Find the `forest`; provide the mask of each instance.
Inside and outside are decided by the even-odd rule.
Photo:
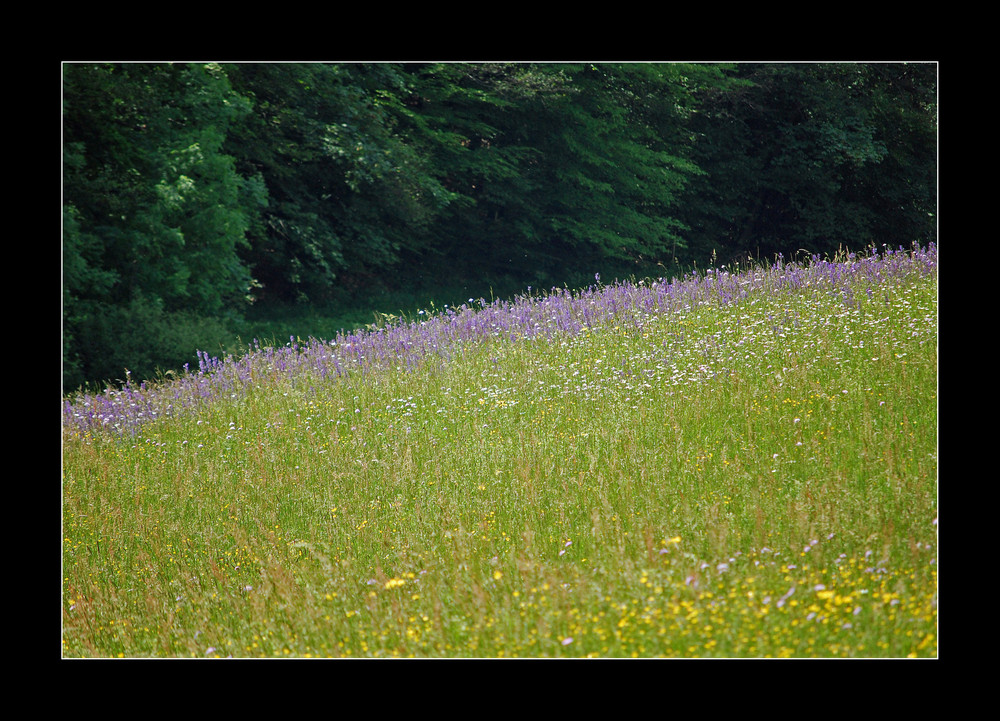
[[[358,307],[383,293],[480,296],[529,288],[574,287],[617,277],[671,277],[707,267],[937,242],[937,64],[932,62],[839,63],[445,63],[66,63],[62,65],[62,379],[64,393],[126,377],[147,379],[174,370],[249,328],[254,317]]]

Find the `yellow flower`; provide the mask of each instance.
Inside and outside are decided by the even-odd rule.
[[[388,589],[396,588],[404,585],[407,582],[403,579],[392,578],[385,583],[385,588]]]
[[[503,575],[501,571],[498,570],[494,572],[493,577],[495,580],[499,580],[503,577],[501,576]]]

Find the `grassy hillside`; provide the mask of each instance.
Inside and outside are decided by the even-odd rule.
[[[327,340],[301,339],[223,359],[202,355],[200,367],[156,385],[140,384],[65,400],[63,412],[63,654],[67,657],[629,657],[925,657],[937,655],[937,251],[931,247],[625,284],[467,304]]]

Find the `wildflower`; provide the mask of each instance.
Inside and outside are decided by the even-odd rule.
[[[394,578],[389,580],[385,583],[385,588],[388,589],[396,588],[405,585],[406,581],[403,579]]]
[[[777,601],[776,605],[780,608],[783,607],[788,599],[793,595],[795,591],[795,587],[793,586]]]

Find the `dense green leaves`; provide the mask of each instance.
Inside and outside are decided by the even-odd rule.
[[[681,217],[699,231],[692,246],[704,252],[716,250],[724,257],[769,257],[801,250],[824,255],[842,247],[855,250],[873,244],[905,245],[934,239],[936,194],[936,67],[931,64],[750,64],[737,66],[736,77],[744,83],[733,91],[708,93],[691,126],[696,138],[693,161],[706,173],[693,184]]]
[[[156,326],[163,346],[202,340],[225,319],[238,319],[252,300],[260,304],[339,302],[388,288],[417,290],[466,283],[475,294],[504,279],[515,286],[571,283],[600,271],[669,272],[710,259],[757,257],[929,240],[935,232],[936,164],[936,67],[932,64],[599,64],[449,63],[263,64],[67,64],[64,68],[64,379],[67,385],[120,376],[123,359],[108,348],[152,348],[142,336]],[[142,375],[195,349],[182,348],[171,356],[144,354],[133,371]]]
[[[64,74],[64,136],[67,160],[65,164],[64,205],[81,233],[103,245],[103,269],[115,282],[94,298],[121,306],[143,296],[170,309],[212,314],[236,307],[249,288],[251,277],[240,261],[236,250],[246,242],[249,208],[240,191],[244,181],[236,174],[234,160],[220,151],[232,123],[248,110],[249,105],[231,91],[227,78],[217,66],[134,65],[68,65]]]

